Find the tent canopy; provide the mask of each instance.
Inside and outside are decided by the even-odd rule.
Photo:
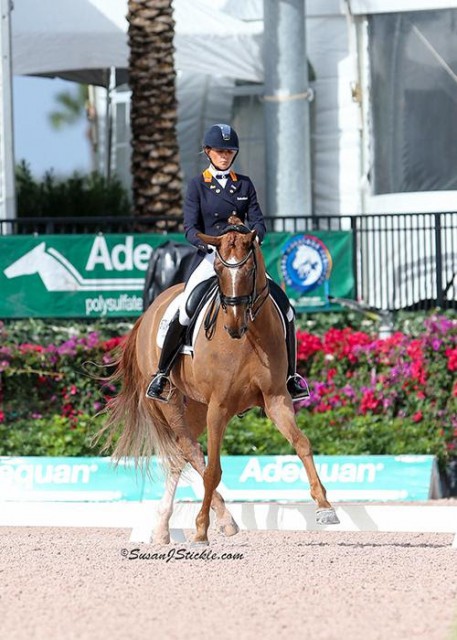
[[[430,10],[435,10],[453,8],[457,8],[457,0],[348,0],[351,13],[355,15],[367,15],[379,13],[391,13]]]
[[[127,0],[39,0],[17,0],[12,11],[12,67],[14,75],[27,75],[56,76],[75,81],[103,85],[107,84],[107,69],[114,67],[120,70],[127,70],[129,53],[127,35]],[[262,65],[261,44],[263,25],[260,21],[248,22],[232,17],[214,7],[215,3],[204,0],[174,0],[176,64],[177,69],[203,73],[214,74],[216,59],[218,75],[259,82],[262,77]],[[119,73],[117,82],[125,82],[126,74]]]

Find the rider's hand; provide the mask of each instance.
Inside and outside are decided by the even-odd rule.
[[[212,253],[213,250],[206,242],[200,241],[198,245],[197,246],[198,251],[204,254],[207,254]]]

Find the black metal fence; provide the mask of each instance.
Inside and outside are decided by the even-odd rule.
[[[305,232],[310,234],[321,231],[351,231],[353,242],[353,266],[355,281],[356,299],[371,306],[386,310],[409,309],[457,309],[457,212],[286,217],[268,217],[266,223],[269,231]],[[11,220],[0,220],[0,235],[37,234],[108,233],[160,232],[165,233],[181,230],[181,221],[174,217],[149,218],[84,216],[75,218],[23,218]]]

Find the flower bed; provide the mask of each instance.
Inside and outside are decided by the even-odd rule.
[[[343,424],[348,418],[343,415],[348,412],[351,417],[372,416],[388,421],[396,419],[419,425],[440,437],[446,450],[445,456],[457,457],[457,320],[436,316],[425,319],[422,333],[414,337],[398,332],[385,339],[349,328],[328,330],[322,337],[302,331],[298,332],[298,355],[300,368],[303,374],[311,380],[311,397],[300,404],[312,413],[332,413],[332,419]]]
[[[321,332],[301,329],[297,333],[299,371],[309,379],[312,396],[297,407],[297,422],[310,438],[315,452],[321,454],[411,454],[434,453],[444,465],[457,458],[457,321],[442,315],[424,319],[413,335],[399,331],[387,339],[380,339],[375,332],[353,327],[329,328]],[[97,455],[99,450],[92,447],[90,440],[103,418],[94,416],[103,408],[106,398],[115,392],[115,387],[103,383],[115,348],[120,344],[119,326],[77,324],[72,327],[51,328],[49,324],[32,321],[0,326],[2,342],[0,349],[0,455]],[[241,421],[235,417],[228,428],[224,442],[224,453],[290,453],[290,446],[270,423],[254,410]],[[122,334],[129,328],[122,324]]]

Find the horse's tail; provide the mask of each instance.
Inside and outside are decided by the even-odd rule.
[[[142,317],[135,324],[128,336],[120,354],[114,363],[115,371],[107,380],[113,383],[120,383],[121,387],[119,392],[109,400],[104,411],[108,415],[105,424],[95,436],[95,443],[104,440],[102,451],[112,451],[112,457],[116,464],[123,459],[134,457],[135,465],[148,472],[151,456],[156,455],[166,474],[182,469],[185,461],[177,443],[175,435],[166,421],[158,404],[145,397],[145,390],[148,382],[138,366],[136,351],[137,336]]]

